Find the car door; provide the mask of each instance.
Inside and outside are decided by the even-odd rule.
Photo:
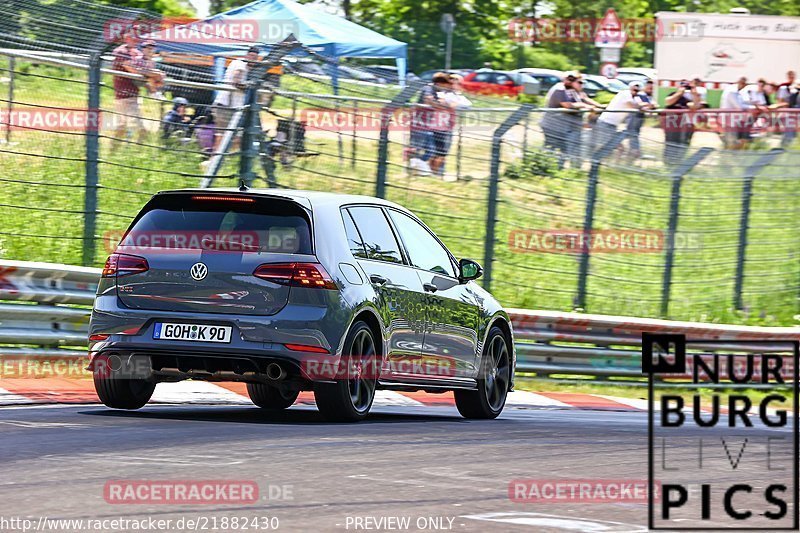
[[[415,267],[427,296],[427,316],[422,355],[440,369],[440,377],[474,377],[476,371],[478,339],[477,334],[480,317],[480,310],[476,297],[467,285],[459,282],[455,261],[444,246],[432,232],[414,217],[395,209],[387,209],[400,237],[410,264]]]
[[[351,250],[378,295],[377,304],[387,330],[388,342],[387,354],[381,373],[382,377],[410,374],[410,368],[417,364],[421,354],[424,337],[425,314],[424,309],[425,297],[420,279],[415,270],[407,265],[398,241],[383,209],[378,206],[361,205],[348,207],[342,210]]]

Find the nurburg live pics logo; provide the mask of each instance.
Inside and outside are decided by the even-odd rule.
[[[800,341],[760,339],[756,340],[687,340],[685,335],[642,333],[642,372],[648,374],[648,486],[649,492],[648,527],[652,530],[693,531],[704,530],[797,531],[800,526],[798,498],[798,360],[800,356]],[[661,501],[653,501],[652,492],[655,483],[661,486]],[[654,384],[664,378],[684,380]],[[687,344],[698,349],[687,355]]]

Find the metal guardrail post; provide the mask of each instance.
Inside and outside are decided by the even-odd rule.
[[[406,87],[389,102],[381,111],[381,127],[379,139],[375,197],[381,198],[385,198],[386,181],[388,161],[389,130],[394,112],[401,107],[408,103],[421,86],[419,83],[409,83]]]
[[[82,265],[91,265],[94,261],[95,253],[96,221],[98,205],[98,175],[100,120],[100,101],[102,53],[96,52],[91,55],[89,64],[88,79],[88,112],[90,119],[87,122],[85,152],[86,157],[85,170],[84,215]],[[90,118],[94,117],[94,121]]]
[[[615,134],[593,154],[588,179],[586,202],[586,208],[583,229],[583,248],[581,254],[579,269],[578,288],[575,300],[575,308],[586,309],[586,293],[591,251],[588,244],[591,240],[599,176],[599,172],[603,159],[613,152],[626,136],[624,130]]]
[[[492,279],[492,266],[494,254],[494,243],[499,187],[499,173],[502,138],[512,127],[529,114],[532,106],[524,104],[505,119],[493,132],[490,166],[490,177],[487,204],[486,235],[485,233],[483,267],[484,271],[482,284],[485,289],[490,290]]]
[[[9,56],[9,84],[8,93],[7,112],[6,139],[5,137],[6,143],[11,143],[11,137],[12,121],[11,119],[13,111],[14,94],[15,84],[15,78],[16,58],[12,56]]]
[[[674,262],[675,240],[678,223],[682,181],[684,176],[713,151],[711,147],[702,147],[671,173],[672,180],[667,234],[665,243],[666,247],[665,263],[662,288],[661,316],[666,317],[668,312],[671,288],[672,274]]]
[[[743,307],[742,296],[744,277],[744,267],[748,240],[749,218],[752,193],[753,181],[762,168],[769,164],[779,155],[783,153],[782,148],[774,149],[758,158],[758,160],[747,168],[745,172],[742,193],[742,199],[739,229],[739,244],[737,254],[734,294],[734,307],[740,311]]]

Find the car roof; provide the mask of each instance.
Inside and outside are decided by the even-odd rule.
[[[187,193],[192,194],[244,194],[288,199],[310,208],[325,206],[339,206],[362,203],[379,205],[396,208],[405,212],[410,212],[406,208],[387,200],[365,195],[346,194],[318,191],[271,188],[250,188],[243,190],[232,187],[226,188],[191,188],[160,191],[158,194]]]
[[[539,68],[521,68],[514,71],[529,74],[550,75],[554,75],[559,77],[563,77],[565,73],[561,71],[555,69]]]

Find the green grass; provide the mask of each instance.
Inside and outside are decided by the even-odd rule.
[[[754,181],[743,292],[744,310],[732,308],[744,170],[756,155],[715,153],[687,177],[682,184],[678,234],[699,238],[695,246],[676,250],[668,318],[769,325],[796,323],[800,285],[800,233],[800,196],[796,155],[784,154]],[[521,161],[519,127],[503,147],[494,252],[492,291],[505,306],[568,311],[574,309],[579,261],[578,254],[521,253],[508,244],[515,230],[581,229],[584,221],[588,163],[579,170],[558,170],[550,157]],[[84,214],[84,138],[70,133],[14,132],[11,145],[0,145],[0,239],[0,257],[80,265]],[[496,123],[463,135],[460,149],[455,139],[448,162],[448,173],[456,174],[460,151],[459,182],[408,175],[402,157],[405,139],[397,132],[391,135],[386,197],[413,209],[439,234],[457,256],[483,260],[486,225],[491,132]],[[141,205],[157,190],[198,186],[201,158],[192,144],[183,151],[165,150],[154,133],[143,146],[127,144],[114,148],[112,139],[101,138],[97,237],[123,232]],[[671,185],[667,170],[655,163],[637,160],[633,165],[619,161],[602,167],[593,226],[600,229],[662,230],[667,225]],[[360,133],[354,144],[350,131],[337,134],[309,131],[307,147],[321,155],[298,160],[292,167],[277,167],[279,186],[367,194],[375,194],[377,132]],[[665,253],[659,250],[653,253],[591,255],[585,312],[659,317]],[[44,76],[63,77],[70,72],[52,67],[35,67],[17,84],[16,101],[80,108],[87,94],[79,76],[68,82],[55,83]],[[155,121],[164,111],[158,102],[148,101],[144,113]],[[99,241],[92,264],[100,265],[108,253],[108,245]],[[234,177],[238,164],[236,156],[228,160],[219,174]],[[111,109],[113,94],[108,87],[101,92],[103,109]],[[231,186],[238,182],[232,177],[218,177],[215,186]],[[264,113],[265,126],[274,129],[274,116]],[[497,122],[507,115],[500,114],[488,120]],[[286,115],[286,103],[275,104]]]

